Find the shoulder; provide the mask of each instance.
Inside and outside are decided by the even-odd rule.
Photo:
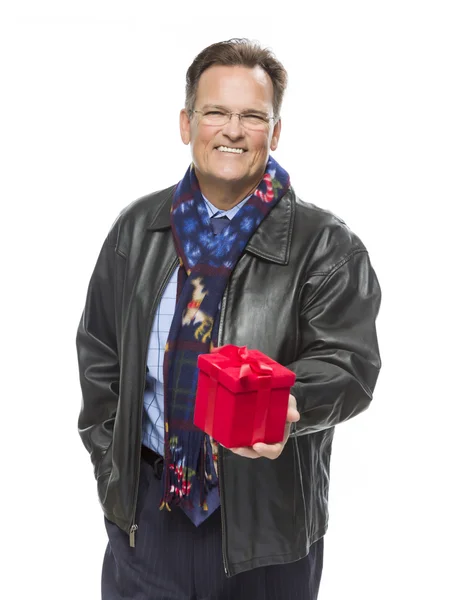
[[[149,226],[154,220],[162,208],[171,201],[176,185],[174,185],[167,188],[150,193],[132,202],[121,211],[117,219],[121,222],[130,221],[142,221]]]
[[[361,239],[347,225],[343,219],[328,210],[304,201],[294,193],[295,216],[293,227],[293,241],[295,245],[295,250],[303,252],[310,258],[312,257],[312,270],[323,272],[328,272],[354,255],[361,252],[368,252]]]
[[[165,215],[165,218],[169,216],[171,201],[176,185],[150,193],[135,200],[122,209],[113,223],[108,234],[107,240],[111,245],[116,247],[124,245],[124,238],[130,236],[140,233],[151,226],[162,211]]]
[[[304,201],[295,194],[295,225],[297,225],[301,234],[312,236],[330,236],[329,242],[340,243],[344,243],[357,246],[363,246],[362,242],[358,236],[350,229],[342,218],[328,210],[311,203]]]

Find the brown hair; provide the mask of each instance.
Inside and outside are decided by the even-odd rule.
[[[193,111],[196,98],[197,88],[200,77],[205,70],[214,65],[243,66],[251,68],[259,66],[269,75],[272,81],[274,92],[273,105],[275,120],[279,118],[281,106],[287,83],[287,72],[283,66],[269,49],[262,48],[259,44],[244,38],[234,38],[229,40],[212,44],[200,52],[196,57],[186,73],[186,92],[185,107],[188,112]]]

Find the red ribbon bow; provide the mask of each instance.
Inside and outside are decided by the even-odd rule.
[[[264,376],[270,376],[273,374],[273,370],[272,366],[251,356],[246,346],[240,347],[231,344],[212,349],[212,353],[220,354],[226,357],[231,361],[229,366],[236,367],[240,367],[239,379],[242,379],[252,373]],[[220,365],[215,365],[220,369]]]

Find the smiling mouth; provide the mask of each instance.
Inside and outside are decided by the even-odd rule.
[[[233,148],[224,146],[220,146],[215,149],[223,153],[228,154],[242,154],[247,151],[241,148]]]

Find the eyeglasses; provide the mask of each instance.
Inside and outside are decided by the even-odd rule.
[[[217,109],[205,111],[194,110],[188,111],[192,114],[197,112],[201,115],[200,119],[203,124],[210,126],[216,126],[221,127],[227,124],[231,119],[233,115],[238,116],[240,122],[246,129],[253,130],[266,130],[269,126],[269,121],[274,119],[274,117],[268,117],[252,113],[237,113]]]

